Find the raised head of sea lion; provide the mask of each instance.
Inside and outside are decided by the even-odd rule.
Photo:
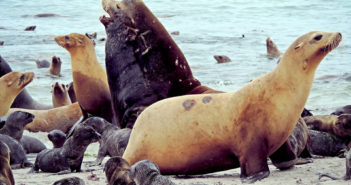
[[[134,181],[137,185],[175,185],[175,183],[174,183],[166,177],[161,175],[158,166],[154,163],[145,159],[134,164],[130,169],[130,176]]]
[[[111,98],[105,69],[98,63],[95,51],[93,42],[86,36],[81,34],[75,33],[55,37],[55,41],[69,52],[71,56],[71,60],[73,79],[73,83],[76,97],[78,101],[87,111],[95,116],[103,117],[105,119],[110,122],[117,122],[115,121],[111,103]]]
[[[61,71],[61,65],[62,63],[60,58],[55,56],[53,56],[52,59],[52,61],[50,65],[49,71],[52,75],[56,75],[59,76]]]
[[[24,88],[27,85],[32,81],[34,77],[34,73],[32,72],[21,73],[19,72],[11,72],[6,74],[0,78],[0,90],[1,88],[0,95],[0,103],[1,101],[0,108],[0,116],[2,116],[6,114],[9,110],[11,106],[11,105],[16,97]]]
[[[267,161],[267,157],[277,150],[288,138],[295,127],[306,102],[311,89],[316,68],[325,56],[338,45],[341,40],[341,34],[315,31],[299,37],[288,49],[284,54],[280,62],[274,70],[247,84],[236,92],[228,93],[179,96],[159,101],[146,108],[137,119],[132,131],[129,142],[123,157],[132,165],[138,161],[146,159],[155,162],[159,167],[162,174],[195,174],[206,173],[241,167],[241,177],[243,182],[254,182],[268,176],[269,172]]]
[[[54,108],[71,104],[71,101],[69,97],[68,90],[65,85],[62,84],[58,82],[57,82],[53,85],[52,86],[52,99]]]
[[[33,164],[27,160],[26,154],[22,146],[18,141],[11,137],[7,135],[0,134],[0,141],[4,142],[9,148],[10,150],[10,164],[12,169],[16,169],[20,168],[31,167],[33,166]]]
[[[25,89],[16,97],[16,98],[12,104],[11,107],[13,108],[17,108],[36,109],[48,109],[52,108],[52,106],[40,104],[34,100],[33,99]],[[0,77],[12,71],[12,70],[6,61],[0,56]]]
[[[105,164],[104,169],[107,180],[109,185],[135,185],[135,182],[130,178],[129,173],[130,166],[127,161],[120,157],[111,157]]]
[[[5,125],[1,130],[0,128],[0,134],[2,134],[7,135],[15,139],[19,142],[22,137],[24,129],[24,127],[28,124],[33,121],[34,117],[34,115],[27,112],[17,111],[15,112],[10,114],[7,119]]]
[[[38,154],[31,172],[38,172],[40,168],[43,172],[54,172],[52,173],[68,170],[79,172],[81,171],[81,166],[85,151],[89,144],[93,142],[97,142],[101,137],[92,127],[84,126],[78,126],[75,130],[72,136],[68,137],[64,144],[61,148],[48,149],[43,151]]]
[[[11,168],[10,163],[10,150],[9,148],[4,142],[0,141],[0,184],[7,185],[15,185],[15,183]]]
[[[48,133],[48,138],[53,144],[53,148],[58,148],[62,147],[66,139],[66,134],[60,130],[53,130]]]
[[[270,37],[267,37],[266,42],[267,51],[267,55],[270,57],[280,57],[283,53],[280,51],[279,50],[276,45],[271,39]]]

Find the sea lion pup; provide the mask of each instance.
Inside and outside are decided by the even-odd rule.
[[[97,60],[93,43],[87,36],[80,34],[76,33],[72,33],[68,35],[59,36],[55,37],[55,41],[56,41],[58,45],[64,48],[69,52],[71,56],[71,60],[73,79],[73,83],[76,96],[79,103],[92,115],[102,117],[108,121],[112,123],[114,117],[111,102],[110,90],[108,85],[106,72],[104,68],[99,64]]]
[[[26,153],[26,154],[33,153],[39,153],[44,150],[47,149],[45,145],[38,139],[37,138],[25,135],[23,135],[20,141],[20,143],[23,147]]]
[[[346,168],[346,173],[344,177],[340,178],[331,176],[332,175],[326,174],[321,174],[319,175],[319,179],[321,179],[323,177],[328,177],[334,180],[342,180],[340,179],[346,180],[350,180],[351,178],[351,151],[349,148],[349,150],[345,152]]]
[[[15,139],[19,142],[22,137],[24,129],[24,127],[28,124],[33,121],[34,117],[34,115],[29,113],[20,111],[17,111],[9,115],[3,128],[0,129],[0,134],[7,135]]]
[[[44,172],[51,172],[53,173],[68,170],[79,172],[81,171],[81,166],[84,155],[86,149],[90,143],[97,142],[101,137],[92,127],[84,126],[77,127],[72,136],[69,137],[61,148],[48,149],[43,151],[38,154],[31,172],[38,172],[40,168]]]
[[[66,137],[65,133],[60,130],[53,130],[51,131],[50,131],[48,135],[48,139],[52,142],[53,146],[53,148],[61,148],[63,145],[66,139]]]
[[[339,108],[337,108],[333,113],[332,111],[331,115],[336,115],[347,114],[351,114],[351,105],[346,105],[346,106]]]
[[[137,185],[175,185],[175,183],[174,183],[166,177],[161,175],[158,166],[154,163],[145,159],[134,164],[130,169],[130,176],[134,181]]]
[[[338,116],[336,115],[319,115],[303,117],[309,129],[317,130],[327,132],[333,134],[342,138],[349,139],[351,138],[351,114],[343,114]]]
[[[60,58],[55,56],[53,56],[52,59],[52,61],[50,65],[49,71],[52,75],[56,75],[59,76],[61,71],[61,65],[62,63]]]
[[[21,144],[16,140],[9,136],[0,134],[0,141],[4,142],[9,148],[10,150],[10,164],[12,169],[15,169],[28,167],[32,167],[33,165],[32,163],[28,161],[26,157],[25,152]]]
[[[67,87],[68,91],[67,89],[71,102],[73,103],[77,102],[77,101],[74,89],[73,82],[72,82],[68,84]]]
[[[8,146],[4,143],[0,141],[0,184],[3,185],[15,185],[15,183],[14,179],[10,165],[10,150]]]
[[[167,31],[159,21],[145,5],[141,0],[116,2],[111,0],[102,0],[104,10],[110,15],[110,18],[104,16],[99,19],[104,24],[107,35],[105,51],[105,57],[106,67],[114,110],[121,123],[121,128],[132,128],[138,115],[148,106],[160,100],[170,97],[187,94],[195,88],[202,87],[196,93],[212,90],[202,85],[198,80],[194,78],[185,57],[181,51]]]
[[[279,57],[284,54],[280,51],[279,50],[276,45],[271,39],[270,37],[267,37],[266,42],[267,51],[267,55],[270,57],[277,58],[275,57]]]
[[[16,97],[24,88],[27,85],[33,80],[34,74],[33,72],[19,73],[21,72],[11,72],[7,74],[6,74],[0,78],[0,90],[1,88],[0,95],[0,103],[1,101],[0,108],[0,116],[4,116],[9,110],[11,106],[11,105]]]
[[[251,183],[266,177],[270,174],[267,163],[267,157],[277,150],[288,138],[295,127],[308,97],[313,81],[314,74],[318,65],[327,54],[337,46],[341,40],[341,34],[315,31],[301,36],[287,49],[280,62],[274,70],[247,84],[236,92],[213,94],[189,95],[170,98],[159,101],[146,108],[137,119],[132,131],[128,145],[123,156],[131,165],[141,160],[147,159],[156,163],[159,167],[162,174],[196,174],[207,173],[241,167],[241,177],[243,182]]]
[[[296,126],[291,134],[283,145],[279,147],[279,149],[273,153],[270,157],[271,161],[272,161],[273,165],[280,169],[286,169],[291,167],[295,165],[296,164],[304,164],[312,162],[312,160],[310,159],[304,159],[307,158],[312,158],[312,157],[309,150],[309,146],[307,145],[309,137],[308,133],[308,129],[306,124],[303,119],[304,118],[299,118],[298,122],[297,122]],[[305,158],[300,158],[299,159],[300,155]]]
[[[67,177],[69,178],[64,178],[53,183],[55,184],[52,185],[85,185],[85,184],[84,180],[78,177]]]
[[[48,109],[52,108],[52,106],[41,104],[34,100],[33,99],[25,89],[16,97],[16,98],[12,104],[11,107],[14,108],[18,108],[35,109],[40,110],[44,109]],[[10,72],[12,72],[12,70],[6,61],[0,56],[0,77]]]
[[[52,99],[54,108],[71,104],[71,101],[69,97],[68,90],[67,88],[66,90],[66,86],[58,82],[54,82],[56,83],[52,86]]]
[[[109,185],[135,185],[135,182],[131,179],[129,174],[130,166],[127,161],[120,157],[111,157],[105,164],[104,169],[107,180]]]
[[[128,143],[131,131],[132,130],[128,128],[120,129],[115,125],[112,124],[108,122],[102,118],[96,117],[90,117],[81,124],[93,127],[101,136],[100,145],[97,158],[96,160],[96,164],[100,165],[102,162],[105,156],[108,155],[112,157],[117,156],[122,156]]]
[[[26,124],[25,129],[31,132],[49,132],[55,129],[57,129],[67,133],[74,124],[79,120],[82,115],[78,102],[73,104],[59,107],[47,110],[38,110],[26,109],[12,108],[9,110],[7,114],[9,114],[15,111],[21,111],[28,112],[34,115],[35,115],[35,117],[33,121],[27,125]]]
[[[346,148],[349,141],[346,141],[346,140],[329,133],[315,130],[309,130],[311,129],[308,130],[309,138],[308,145],[310,148],[311,153],[315,155],[326,156],[339,156],[345,148]]]

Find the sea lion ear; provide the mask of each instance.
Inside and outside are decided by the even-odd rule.
[[[14,80],[9,80],[7,83],[8,88],[9,87],[13,85],[14,84]]]
[[[304,42],[299,43],[297,46],[296,45],[294,49],[296,50],[303,46],[304,44]]]

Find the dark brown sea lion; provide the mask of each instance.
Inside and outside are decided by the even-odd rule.
[[[67,87],[69,96],[72,103],[78,102],[77,101],[74,89],[73,82],[72,82],[68,84]]]
[[[52,61],[50,65],[49,71],[52,75],[56,75],[59,76],[61,71],[61,65],[62,63],[60,58],[55,56],[53,56],[52,59]]]
[[[329,133],[315,130],[308,129],[309,138],[308,145],[309,145],[311,153],[315,155],[326,156],[336,156],[340,155],[345,148],[346,148],[349,141],[341,138]]]
[[[156,163],[160,168],[161,174],[194,174],[207,173],[229,169],[241,166],[241,175],[242,181],[251,183],[266,177],[270,174],[267,163],[267,157],[274,153],[288,138],[295,127],[306,102],[311,89],[315,72],[320,62],[332,49],[336,48],[341,40],[341,34],[316,31],[305,34],[297,39],[284,54],[278,66],[267,74],[249,83],[235,92],[229,93],[190,95],[175,97],[159,101],[146,108],[138,117],[133,128],[128,145],[123,156],[131,165],[141,160],[147,159]],[[130,13],[143,11],[142,2],[136,1]],[[123,10],[124,6],[128,7],[130,2],[123,1],[119,7]],[[188,129],[192,132],[183,132]]]
[[[29,26],[25,28],[25,31],[34,31],[36,28],[36,26]]]
[[[17,111],[9,115],[3,128],[0,129],[0,134],[8,135],[9,136],[15,139],[19,142],[22,137],[24,129],[24,127],[28,124],[33,121],[34,117],[34,115],[29,113],[20,111]]]
[[[214,55],[214,57],[218,64],[219,63],[224,63],[231,62],[231,59],[229,57],[222,55]]]
[[[267,37],[266,42],[267,51],[267,55],[270,57],[280,57],[280,56],[284,54],[280,51],[279,50],[276,45],[271,39],[272,38]]]
[[[29,167],[32,167],[33,165],[32,163],[27,160],[25,152],[21,144],[16,140],[9,136],[0,134],[0,141],[4,142],[9,148],[10,150],[10,160],[11,168],[14,169]]]
[[[56,82],[52,87],[52,100],[54,108],[61,107],[61,106],[70,105],[71,103],[71,101],[69,95],[68,90],[65,85],[62,84],[58,82]]]
[[[0,141],[0,184],[3,185],[15,185],[15,183],[14,179],[10,165],[10,150],[8,146],[3,142]]]
[[[93,127],[102,137],[101,138],[100,145],[96,162],[99,166],[101,164],[105,156],[108,155],[112,157],[117,156],[122,156],[128,143],[131,131],[132,130],[128,128],[120,129],[115,125],[112,124],[108,122],[102,118],[96,117],[90,117],[81,124]]]
[[[127,161],[120,157],[111,157],[105,164],[104,169],[107,180],[109,185],[135,185],[135,182],[130,178],[129,173],[130,166]]]
[[[12,104],[11,107],[14,108],[18,108],[35,109],[39,110],[44,109],[48,109],[52,108],[52,106],[39,103],[32,98],[26,90],[25,88],[16,98]],[[12,71],[12,70],[6,61],[0,56],[0,77]]]
[[[346,106],[338,108],[333,112],[330,114],[334,115],[349,114],[351,114],[351,105],[346,105]]]
[[[211,90],[202,85],[198,80],[194,78],[185,57],[177,45],[167,31],[159,21],[145,5],[140,1],[126,1],[118,2],[107,0],[103,0],[103,7],[110,16],[110,18],[103,16],[100,20],[105,26],[107,37],[105,50],[106,54],[106,67],[114,110],[121,123],[121,128],[132,128],[137,117],[145,108],[157,101],[170,97],[183,95],[188,93],[198,87],[201,87],[201,92]],[[197,90],[192,92],[198,93]]]
[[[48,138],[53,144],[53,148],[61,148],[63,145],[66,139],[66,134],[60,130],[53,130],[48,133]]]
[[[37,138],[25,135],[23,135],[20,141],[20,142],[24,149],[27,154],[32,153],[39,153],[44,150],[47,149],[45,145],[38,139]]]
[[[43,151],[38,154],[31,172],[38,172],[40,168],[44,172],[54,172],[52,173],[68,170],[79,172],[81,171],[81,166],[85,151],[89,144],[93,142],[97,142],[101,137],[92,127],[82,126],[77,128],[71,137],[67,138],[64,144],[61,148],[48,149]]]
[[[52,185],[85,185],[85,184],[84,180],[78,177],[70,177],[66,178],[59,180],[53,183],[55,184]]]
[[[21,73],[19,72],[10,72],[0,77],[0,90],[1,88],[0,95],[0,116],[4,116],[9,110],[12,104],[16,97],[24,88],[27,85],[32,81],[34,77],[34,73],[32,72]]]
[[[165,176],[161,176],[158,166],[154,163],[145,159],[134,164],[130,169],[130,176],[134,181],[137,185],[175,185],[175,183],[174,183]]]
[[[351,139],[351,114],[343,114],[339,115],[319,115],[303,117],[309,129],[317,130],[327,132],[335,135],[339,137],[347,139]]]
[[[79,103],[92,115],[102,117],[111,123],[116,122],[114,118],[110,93],[105,69],[98,63],[93,43],[91,39],[84,35],[76,33],[71,33],[71,34],[60,36],[54,37],[57,44],[66,49],[70,53],[71,57],[72,72],[73,78],[73,83],[76,96]]]

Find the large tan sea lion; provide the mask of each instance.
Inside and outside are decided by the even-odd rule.
[[[75,33],[71,33],[71,34],[60,36],[55,37],[55,41],[69,52],[71,56],[71,60],[73,79],[73,83],[76,96],[79,103],[92,115],[102,117],[108,121],[112,123],[114,119],[111,103],[111,98],[105,69],[98,63],[94,47],[93,41],[86,36],[81,34]]]
[[[129,142],[123,157],[132,165],[138,161],[146,159],[155,162],[160,168],[161,174],[196,174],[207,173],[229,169],[241,166],[241,177],[244,182],[254,182],[268,176],[269,172],[266,158],[279,148],[286,140],[293,130],[302,112],[312,86],[314,75],[318,65],[327,54],[337,46],[341,40],[341,34],[314,31],[300,37],[287,49],[280,62],[274,70],[251,82],[235,92],[229,93],[193,95],[180,96],[159,101],[146,108],[137,119],[132,131]]]
[[[10,72],[0,78],[0,107],[0,116],[4,116],[7,113],[16,97],[24,88],[24,87],[28,84],[33,80],[34,74],[33,72],[22,73],[18,72]]]
[[[194,77],[185,57],[182,52],[167,31],[159,21],[145,5],[141,0],[126,0],[121,2],[117,2],[113,0],[103,0],[103,8],[110,16],[110,18],[104,16],[100,19],[106,28],[107,37],[105,50],[106,54],[105,62],[114,110],[122,128],[132,128],[138,115],[148,106],[155,102],[169,97],[178,96],[186,94],[197,94],[205,92],[218,92],[204,86]]]

